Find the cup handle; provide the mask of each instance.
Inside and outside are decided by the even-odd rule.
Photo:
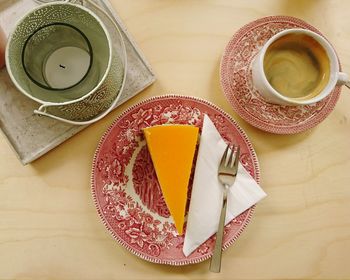
[[[34,110],[34,113],[40,116],[44,116],[49,117],[56,120],[64,122],[69,124],[78,125],[85,125],[93,123],[101,119],[105,116],[111,111],[113,110],[115,106],[119,99],[120,98],[117,97],[121,95],[119,93],[118,95],[113,102],[109,108],[101,114],[94,118],[88,121],[84,121],[78,122],[80,121],[74,121],[62,118],[55,115],[49,114],[51,113],[46,112],[46,108],[51,106],[49,105],[43,105],[38,108],[39,109]]]
[[[350,89],[350,81],[349,77],[346,73],[342,72],[339,72],[338,74],[338,78],[337,85],[344,85]]]
[[[49,114],[51,113],[46,112],[46,108],[51,106],[53,105],[45,105],[45,104],[39,107],[38,109],[34,110],[34,113],[40,116],[44,116],[73,125],[87,125],[98,121],[104,117],[109,113],[116,107],[117,103],[119,100],[123,89],[125,84],[125,82],[124,82],[121,87],[119,91],[119,94],[117,95],[112,103],[109,108],[102,113],[96,117],[90,120],[86,121],[74,121],[62,118],[55,115]]]
[[[55,119],[66,123],[75,124],[80,124],[80,122],[77,122],[69,120],[53,115],[46,112],[46,108],[51,106],[49,105],[43,105],[39,107],[40,108],[34,110],[34,113],[40,116],[44,116],[49,117],[53,119]]]

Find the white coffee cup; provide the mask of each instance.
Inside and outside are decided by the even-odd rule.
[[[347,74],[340,71],[338,59],[336,54],[333,48],[327,40],[318,34],[309,30],[303,29],[288,29],[278,33],[269,39],[264,45],[255,58],[252,64],[252,72],[253,84],[260,94],[265,98],[267,102],[282,105],[306,105],[315,103],[327,97],[332,91],[336,85],[345,85],[349,87],[349,78]],[[267,51],[271,45],[279,39],[288,34],[300,34],[309,36],[313,39],[317,41],[324,50],[329,61],[329,77],[328,81],[319,93],[309,98],[294,98],[284,95],[276,90],[270,83],[267,78],[264,68],[264,59]]]

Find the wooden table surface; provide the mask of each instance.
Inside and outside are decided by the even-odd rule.
[[[345,279],[350,277],[350,91],[344,88],[335,109],[321,124],[307,132],[289,136],[266,133],[249,125],[235,113],[222,93],[219,82],[219,63],[224,48],[233,34],[242,26],[258,18],[269,15],[289,15],[301,18],[320,30],[335,46],[345,72],[350,73],[350,1],[303,0],[263,1],[245,1],[136,0],[130,1],[112,0],[113,5],[152,66],[157,76],[156,83],[100,121],[94,124],[33,163],[23,167],[4,137],[0,135],[0,279],[254,279]],[[146,98],[167,93],[197,96],[208,100],[218,105],[235,119],[247,133],[257,153],[261,168],[261,185],[268,195],[257,207],[251,222],[239,239],[223,255],[222,273],[216,275],[208,271],[209,261],[184,267],[175,267],[152,264],[137,258],[115,242],[100,221],[94,206],[90,191],[90,176],[93,155],[100,137],[118,115],[130,106]]]

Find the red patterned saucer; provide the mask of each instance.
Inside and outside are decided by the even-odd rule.
[[[117,118],[101,139],[94,157],[91,180],[93,197],[98,213],[107,229],[120,244],[133,253],[143,259],[157,263],[175,265],[185,265],[200,262],[211,257],[214,246],[213,236],[189,256],[185,257],[182,251],[184,237],[177,235],[176,229],[165,204],[142,132],[142,128],[159,124],[171,123],[196,125],[201,128],[204,114],[208,115],[214,123],[222,136],[226,141],[239,144],[242,152],[241,162],[255,179],[259,182],[259,168],[257,158],[252,146],[245,133],[231,117],[216,106],[208,102],[197,98],[172,95],[166,95],[149,99],[130,108]],[[226,226],[224,241],[224,250],[228,247],[238,238],[249,222],[254,211],[254,206],[240,215]]]
[[[270,132],[280,134],[292,134],[301,132],[309,129],[315,126],[325,119],[333,109],[339,97],[340,91],[340,87],[335,88],[329,97],[313,105],[297,106],[284,106],[267,103],[252,84],[251,63],[264,43],[275,34],[283,30],[291,28],[302,28],[311,30],[322,35],[316,28],[297,18],[286,16],[271,16],[256,20],[246,25],[236,32],[226,47],[221,61],[220,70],[220,81],[224,93],[236,112],[245,120],[252,125],[260,129]]]

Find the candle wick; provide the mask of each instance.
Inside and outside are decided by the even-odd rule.
[[[67,68],[63,65],[59,64],[60,67],[64,69]]]

